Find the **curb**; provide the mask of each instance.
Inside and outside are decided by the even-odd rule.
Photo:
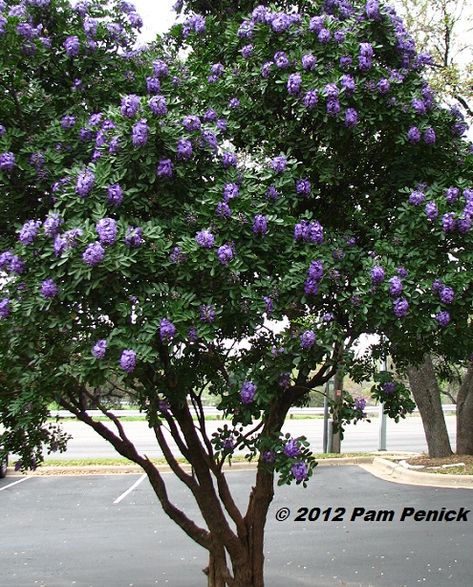
[[[373,457],[371,464],[366,465],[362,463],[361,467],[375,476],[384,480],[390,481],[395,483],[446,488],[473,489],[473,475],[460,475],[429,473],[407,469],[400,464],[380,457]]]

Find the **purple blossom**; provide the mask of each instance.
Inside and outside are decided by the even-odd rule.
[[[379,92],[379,93],[383,95],[388,93],[390,89],[390,82],[387,78],[382,78],[377,84],[377,88]]]
[[[318,33],[317,37],[319,42],[322,44],[326,44],[330,41],[331,37],[331,34],[329,30],[325,28],[322,28]]]
[[[409,203],[415,206],[418,206],[422,204],[425,200],[425,195],[422,191],[418,190],[412,191],[409,197]]]
[[[339,100],[335,99],[328,99],[326,105],[326,109],[327,113],[331,116],[335,116],[339,114],[341,109],[340,103]]]
[[[287,30],[291,25],[292,21],[289,15],[282,12],[274,14],[271,20],[271,27],[276,33],[281,33]]]
[[[358,114],[355,108],[347,108],[347,109],[345,113],[345,123],[344,123],[347,128],[351,128],[355,127],[358,123]]]
[[[301,240],[305,242],[311,242],[317,244],[322,244],[324,240],[324,235],[323,228],[318,221],[311,221],[310,223],[306,220],[302,220],[301,222],[296,224],[294,230],[294,237],[296,241]]]
[[[43,230],[46,236],[54,238],[58,234],[60,226],[62,225],[64,221],[58,214],[52,213],[45,220],[43,224]]]
[[[293,476],[297,483],[301,482],[306,480],[308,476],[308,469],[307,465],[303,462],[295,462],[291,467],[291,472]]]
[[[228,183],[224,185],[223,194],[224,201],[228,202],[230,200],[238,196],[239,194],[239,186],[235,183]]]
[[[308,277],[313,280],[318,282],[319,281],[323,278],[324,272],[323,261],[317,260],[311,262],[308,271]]]
[[[172,249],[172,250],[169,256],[171,262],[177,264],[178,264],[185,261],[187,257],[186,257],[185,253],[183,253],[181,247],[177,246]]]
[[[400,296],[403,290],[403,284],[399,276],[393,276],[389,281],[389,294],[394,297],[396,297]]]
[[[353,61],[352,57],[347,55],[340,57],[339,63],[342,70],[346,70],[347,69],[352,65]]]
[[[430,221],[433,221],[438,217],[439,213],[438,208],[436,203],[432,201],[431,201],[426,204],[425,209],[425,213],[427,217]]]
[[[247,20],[243,21],[239,28],[238,33],[237,33],[239,38],[243,39],[244,38],[250,38],[253,36],[254,26],[255,26],[253,21],[251,20]]]
[[[198,340],[198,334],[197,330],[193,325],[188,331],[187,337],[190,343],[195,342]]]
[[[44,280],[41,285],[41,295],[46,298],[52,298],[56,296],[58,294],[59,290],[58,286],[56,284],[53,279],[49,278],[49,279]]]
[[[223,133],[227,130],[227,123],[226,119],[221,118],[223,119],[218,119],[216,123],[217,128]]]
[[[236,97],[234,97],[230,99],[228,103],[229,108],[234,109],[236,109],[240,107],[240,100]]]
[[[267,79],[269,77],[271,70],[272,66],[272,62],[266,62],[262,65],[261,70],[261,76],[265,79]]]
[[[123,202],[123,190],[119,184],[113,184],[107,187],[107,199],[109,203],[117,207]]]
[[[205,122],[214,122],[216,121],[218,117],[217,112],[213,109],[208,109],[203,116],[204,123]]]
[[[182,124],[185,130],[189,132],[201,130],[201,122],[199,117],[195,115],[186,115],[182,121]]]
[[[316,90],[309,90],[304,96],[303,102],[305,107],[309,109],[313,108],[317,105],[318,101],[318,97],[317,92]]]
[[[425,102],[422,100],[417,98],[413,98],[411,102],[412,109],[414,110],[416,114],[422,115],[426,113],[427,110]]]
[[[447,304],[451,304],[454,300],[455,299],[455,295],[454,290],[450,287],[446,286],[442,286],[439,292],[439,296],[442,303]]]
[[[300,342],[301,348],[306,350],[309,349],[315,344],[316,340],[316,335],[314,331],[310,330],[306,330],[301,334],[300,338]]]
[[[274,309],[273,301],[271,297],[267,296],[263,296],[263,300],[265,305],[265,310],[268,315],[271,315]]]
[[[199,317],[202,322],[207,323],[213,323],[215,320],[216,315],[215,311],[215,307],[212,305],[202,305],[199,309]]]
[[[140,108],[140,98],[136,95],[131,94],[123,97],[121,101],[121,112],[123,116],[130,118],[134,117],[138,112]]]
[[[74,116],[70,115],[66,115],[61,119],[60,123],[61,127],[65,130],[72,128],[76,123],[76,119]]]
[[[95,181],[95,175],[91,170],[86,169],[80,173],[79,173],[76,184],[76,193],[82,198],[87,197],[90,193],[94,185]]]
[[[150,77],[149,75],[146,79],[147,93],[150,94],[156,94],[160,91],[161,87],[159,79],[155,77]]]
[[[240,390],[240,395],[242,403],[246,405],[252,403],[254,400],[254,395],[255,397],[257,387],[253,382],[249,381],[245,381],[242,386]]]
[[[432,284],[431,288],[433,293],[439,293],[440,291],[444,286],[443,282],[439,279],[435,279]]]
[[[105,356],[107,348],[107,341],[104,339],[99,339],[95,344],[92,349],[92,354],[95,358],[99,359],[103,359]]]
[[[301,75],[299,73],[295,73],[290,75],[287,84],[287,89],[289,94],[292,95],[297,95],[299,94],[301,89],[302,79]]]
[[[385,277],[385,273],[384,269],[380,266],[374,266],[371,270],[371,281],[373,285],[378,285],[383,282],[383,281]]]
[[[93,266],[97,265],[102,262],[105,256],[105,250],[100,242],[96,241],[88,246],[84,252],[82,257],[84,262],[89,265]]]
[[[300,447],[299,443],[296,439],[290,438],[285,444],[283,450],[284,455],[290,458],[292,458],[297,457],[300,453]]]
[[[176,328],[172,322],[166,318],[162,318],[160,322],[160,327],[159,332],[161,341],[165,343],[172,341],[176,334]]]
[[[356,87],[356,83],[353,77],[354,76],[352,76],[348,74],[344,74],[341,79],[340,83],[343,89],[344,88],[346,93],[350,95],[355,91]],[[338,94],[335,96],[334,97],[338,97]]]
[[[178,160],[187,160],[191,159],[193,152],[192,144],[190,140],[181,138],[178,142],[177,149],[177,156]]]
[[[195,239],[198,245],[204,248],[209,249],[213,247],[215,242],[215,238],[209,230],[205,229],[200,231],[196,233]]]
[[[431,145],[435,143],[436,141],[436,136],[435,132],[433,128],[429,127],[424,131],[423,135],[423,139],[426,144]]]
[[[231,167],[236,167],[237,165],[237,158],[234,152],[223,152],[222,159],[222,164],[225,170]]]
[[[158,78],[167,77],[169,74],[169,68],[166,62],[160,59],[159,59],[153,62],[153,69],[154,73]]]
[[[405,268],[401,266],[396,269],[397,274],[402,278],[406,278],[408,276],[408,272]]]
[[[359,397],[355,399],[354,404],[354,409],[361,413],[362,417],[366,417],[366,415],[364,411],[367,403],[365,399],[361,397]]]
[[[129,226],[126,231],[125,238],[124,236],[124,241],[127,246],[131,248],[138,248],[144,244],[143,232],[142,228]]]
[[[8,317],[10,315],[11,311],[11,300],[8,298],[4,298],[0,300],[0,319],[4,319]]]
[[[393,309],[394,313],[397,318],[401,318],[407,315],[409,309],[409,305],[406,299],[404,298],[399,298],[393,301]]]
[[[447,201],[449,204],[453,204],[458,198],[460,193],[459,189],[455,187],[449,187],[445,192],[445,197]]]
[[[306,295],[317,295],[319,290],[318,283],[314,280],[309,278],[308,280],[307,278],[304,284],[304,291]]]
[[[137,357],[136,352],[130,349],[127,349],[122,352],[120,359],[120,367],[129,374],[136,368]]]
[[[272,159],[271,165],[272,169],[277,173],[281,173],[284,172],[287,166],[287,160],[285,156],[278,156]]]
[[[321,31],[319,30],[322,30],[324,23],[324,17],[322,16],[315,16],[310,19],[309,26],[309,31],[312,32],[317,33]]]
[[[383,392],[389,395],[390,395],[394,393],[396,389],[396,383],[392,381],[387,381],[389,382],[384,382],[381,387],[382,387]]]
[[[149,127],[144,119],[139,120],[132,128],[132,142],[135,147],[141,147],[147,144],[148,138]]]
[[[230,207],[227,202],[223,201],[218,203],[217,206],[216,210],[216,214],[222,218],[230,218],[232,214],[232,211]]]
[[[244,46],[243,46],[240,52],[243,58],[245,59],[249,59],[251,57],[254,48],[252,44],[248,44]]]
[[[267,190],[266,193],[266,197],[274,201],[278,199],[280,194],[279,193],[275,186],[271,185]]]
[[[206,22],[204,17],[200,15],[192,15],[184,22],[183,29],[183,34],[185,39],[193,30],[197,34],[203,34],[206,29]]]
[[[117,223],[114,219],[110,218],[103,218],[97,222],[96,227],[96,231],[98,235],[100,244],[105,245],[112,245],[116,242],[117,234]]]
[[[33,243],[37,236],[42,223],[37,220],[29,220],[24,224],[19,233],[19,237],[18,239],[20,243],[24,245],[28,245]]]
[[[316,57],[311,54],[306,54],[302,56],[302,65],[303,69],[307,71],[311,71],[315,68],[317,61]]]
[[[218,148],[218,143],[216,135],[212,131],[208,130],[204,130],[202,133],[202,143],[201,143],[204,147],[207,146],[215,152]]]
[[[159,161],[157,168],[156,173],[158,177],[167,178],[171,178],[173,175],[173,165],[171,160],[169,159],[164,159]]]
[[[67,55],[70,57],[75,57],[79,54],[80,46],[80,42],[77,36],[73,35],[66,38],[63,44]]]
[[[279,69],[285,69],[289,67],[290,63],[289,59],[286,53],[282,51],[280,51],[275,53],[274,58],[274,62]]]
[[[299,179],[297,180],[296,181],[296,190],[297,194],[303,195],[307,197],[308,196],[310,195],[311,191],[311,182],[307,179]]]
[[[441,327],[445,327],[449,324],[451,319],[450,314],[449,312],[444,310],[439,312],[435,315],[435,318],[438,323]]]
[[[452,232],[456,227],[456,223],[455,214],[453,213],[447,213],[442,216],[442,228],[444,232]]]
[[[408,141],[413,144],[418,143],[421,139],[421,133],[418,127],[414,126],[410,128],[409,129],[407,135]]]
[[[159,116],[164,116],[168,113],[166,99],[163,95],[159,95],[151,98],[148,103],[150,109],[154,115]]]
[[[332,322],[335,318],[334,314],[331,312],[327,312],[323,314],[322,319],[323,321],[327,323]]]
[[[15,155],[11,152],[4,152],[0,154],[0,170],[3,171],[10,171],[14,168],[16,163],[15,160]]]
[[[259,235],[264,236],[268,231],[268,227],[267,216],[260,214],[256,214],[253,220],[253,225],[252,230],[255,235]]]
[[[227,266],[232,259],[233,259],[234,255],[233,247],[229,244],[224,244],[217,249],[217,256],[219,261],[222,265]]]

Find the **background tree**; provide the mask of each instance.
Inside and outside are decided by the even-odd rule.
[[[472,156],[461,135],[456,116],[436,103],[421,73],[425,62],[415,54],[409,35],[391,9],[377,3],[310,2],[310,11],[286,14],[261,7],[248,16],[232,15],[227,19],[191,15],[172,34],[193,48],[184,66],[175,59],[142,61],[137,77],[158,77],[159,93],[153,96],[123,95],[101,114],[111,130],[89,163],[79,158],[66,170],[48,216],[29,218],[18,230],[18,243],[0,255],[0,264],[7,277],[0,301],[1,379],[0,412],[7,428],[5,447],[20,452],[27,467],[41,439],[24,433],[21,444],[9,423],[43,418],[52,399],[72,412],[146,472],[164,510],[192,539],[209,551],[208,586],[261,587],[264,583],[264,528],[277,474],[280,483],[306,483],[315,468],[306,440],[280,434],[289,407],[303,404],[313,388],[323,385],[339,368],[354,369],[352,346],[362,333],[383,333],[405,359],[420,355],[418,340],[429,350],[461,340],[460,353],[473,348],[468,318],[472,300],[471,277]],[[129,387],[144,412],[171,469],[193,494],[205,524],[201,527],[173,504],[158,467],[138,452],[106,405],[113,385]],[[245,512],[236,508],[223,469],[223,463],[237,449],[257,460],[256,476]],[[386,371],[373,391],[394,419],[404,415],[414,407],[404,386]],[[207,434],[201,399],[202,390],[209,388],[232,421],[211,438]],[[363,404],[345,393],[341,424],[364,417]],[[184,470],[169,447],[169,434],[192,467],[191,474]],[[114,429],[91,417],[88,408],[98,408],[113,422]],[[15,169],[10,156],[3,157],[1,171],[7,178]]]

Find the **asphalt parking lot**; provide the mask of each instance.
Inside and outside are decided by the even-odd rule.
[[[473,584],[473,565],[471,546],[473,542],[473,515],[473,490],[441,489],[393,484],[373,477],[361,468],[352,467],[320,467],[307,489],[300,487],[278,487],[268,518],[266,548],[266,583],[268,587],[310,586],[315,587],[413,587],[417,585],[469,587]],[[0,481],[0,584],[10,587],[37,586],[118,587],[164,585],[175,587],[204,587],[206,582],[201,570],[206,564],[206,553],[189,539],[163,514],[147,480],[138,475],[38,477],[19,477],[11,475]],[[169,492],[174,500],[199,522],[200,518],[186,490],[168,474]],[[254,473],[242,471],[229,473],[230,482],[240,504],[245,504]],[[438,517],[455,517],[452,521],[422,521],[423,512],[436,511]],[[289,517],[284,521],[277,521],[276,516]]]

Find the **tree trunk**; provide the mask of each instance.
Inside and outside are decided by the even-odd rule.
[[[456,450],[457,454],[473,455],[473,365],[470,365],[464,378],[458,394],[456,411],[457,421],[457,439]]]
[[[408,367],[408,374],[410,387],[421,416],[427,443],[429,456],[432,458],[450,456],[452,452],[443,411],[442,409],[440,392],[433,365],[431,355],[425,355],[423,363],[416,367]]]

